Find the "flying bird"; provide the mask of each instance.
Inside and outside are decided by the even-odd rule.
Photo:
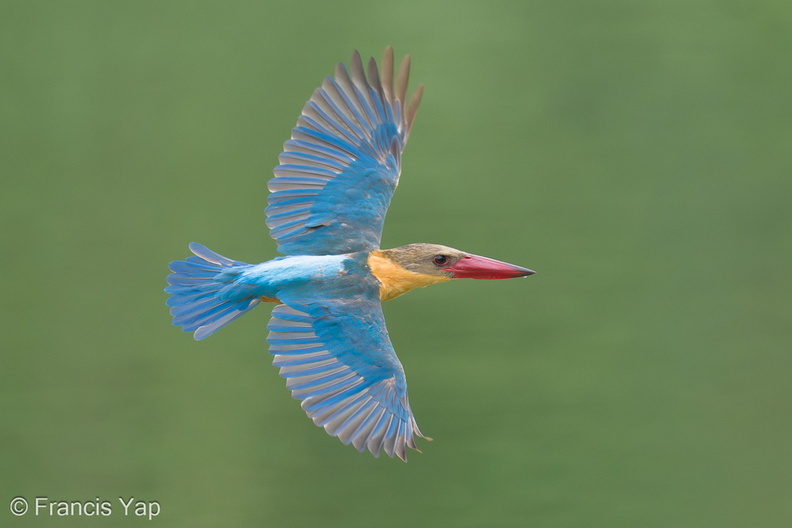
[[[352,55],[349,69],[340,62],[333,77],[327,76],[305,105],[270,179],[266,223],[283,256],[255,265],[226,258],[195,242],[188,245],[194,256],[170,263],[167,292],[173,323],[202,340],[264,301],[276,303],[268,327],[269,350],[294,397],[317,426],[355,448],[407,460],[407,447],[418,450],[415,437],[422,436],[409,405],[404,370],[389,339],[381,304],[413,289],[458,278],[503,279],[532,275],[532,270],[436,244],[417,243],[391,249],[379,249],[384,218],[400,176],[401,157],[421,99],[422,85],[407,99],[410,57],[405,55],[394,78],[393,49],[387,47],[379,69],[373,57],[365,69],[358,51]]]

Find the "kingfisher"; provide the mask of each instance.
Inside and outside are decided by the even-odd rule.
[[[390,249],[379,249],[385,215],[400,177],[401,157],[422,97],[422,84],[406,99],[411,57],[405,55],[394,75],[394,49],[386,47],[379,68],[372,57],[365,68],[359,52],[353,52],[348,68],[340,62],[306,103],[268,183],[267,225],[283,256],[255,265],[226,258],[199,244],[188,244],[193,256],[170,263],[167,292],[173,324],[194,335],[194,339],[202,340],[263,302],[275,303],[268,326],[268,348],[289,390],[315,424],[347,444],[378,457],[382,453],[407,461],[407,447],[419,451],[415,438],[431,439],[421,434],[409,404],[404,370],[389,339],[381,304],[414,289],[457,278],[500,279],[530,276],[533,270],[436,244],[418,243]]]

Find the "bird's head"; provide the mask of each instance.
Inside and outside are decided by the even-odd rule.
[[[412,289],[456,278],[471,278],[483,280],[489,280],[525,277],[534,274],[532,270],[511,264],[468,253],[442,245],[422,243],[418,243],[387,250],[379,250],[371,252],[368,262],[372,272],[382,284],[381,300],[390,300]]]

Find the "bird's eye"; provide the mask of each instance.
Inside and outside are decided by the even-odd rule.
[[[447,256],[443,255],[437,255],[433,257],[433,263],[438,266],[442,266],[448,263],[449,262],[449,258]]]

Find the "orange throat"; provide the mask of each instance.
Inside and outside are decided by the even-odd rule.
[[[374,250],[369,254],[367,263],[371,272],[380,282],[380,300],[384,302],[395,298],[411,290],[450,280],[450,277],[439,276],[412,272],[400,266],[385,256],[381,250]]]

